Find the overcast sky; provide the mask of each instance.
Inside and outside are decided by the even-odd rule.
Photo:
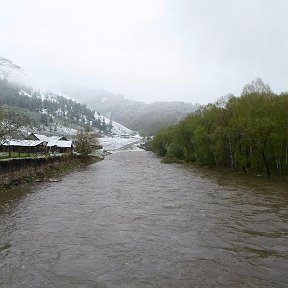
[[[62,83],[107,90],[111,92],[124,94],[126,98],[148,102],[162,100],[180,100],[188,102],[205,104],[229,93],[239,95],[244,85],[260,76],[276,93],[288,90],[288,0],[124,0],[0,0],[0,56],[7,58],[19,65],[29,74],[42,83]]]

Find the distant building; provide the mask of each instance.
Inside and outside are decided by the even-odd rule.
[[[73,145],[72,141],[68,140],[49,140],[47,147],[51,153],[57,152],[58,153],[72,153],[73,151]]]
[[[28,140],[36,140],[43,141],[44,145],[48,148],[48,151],[54,153],[54,152],[61,153],[72,153],[73,150],[73,146],[72,141],[68,140],[65,136],[50,136],[50,137],[45,135],[33,133],[30,134],[30,135],[25,138]]]
[[[63,141],[70,141],[64,136],[50,136],[50,137],[45,135],[33,133],[32,133],[24,139],[29,140],[40,140],[48,143],[50,141],[60,140]]]
[[[8,152],[10,156],[12,152],[15,153],[19,153],[19,157],[21,153],[45,153],[47,150],[46,145],[43,141],[39,140],[10,140],[0,145],[0,152]]]
[[[32,133],[23,140],[15,140],[7,141],[0,146],[0,152],[9,152],[10,156],[12,152],[15,153],[19,153],[19,157],[21,153],[29,153],[33,154],[38,153],[73,153],[73,143],[64,136],[53,136],[49,137],[44,135]]]

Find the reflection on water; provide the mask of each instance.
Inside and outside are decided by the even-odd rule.
[[[16,191],[7,196],[0,195],[0,287],[157,287],[288,287],[288,199],[286,183],[276,183],[267,180],[184,166],[160,164],[159,159],[147,152],[122,152],[108,156],[104,161],[91,166],[87,170],[73,173],[65,177],[61,182],[44,184],[35,188],[31,191]]]

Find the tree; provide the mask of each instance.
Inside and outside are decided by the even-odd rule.
[[[245,85],[242,92],[242,97],[243,95],[254,94],[271,94],[272,92],[269,85],[264,83],[262,79],[258,77],[259,78],[257,78],[251,82]]]
[[[78,132],[75,138],[77,152],[84,156],[86,156],[90,154],[95,150],[97,145],[98,145],[98,141],[96,133],[89,127],[87,126],[86,128]]]
[[[29,122],[27,117],[15,111],[1,108],[3,109],[0,109],[0,144],[2,144],[12,139],[16,139],[20,137],[21,135],[21,130],[20,128],[26,125],[28,125]]]
[[[110,117],[108,128],[109,132],[111,132],[113,127],[113,123],[111,118]]]

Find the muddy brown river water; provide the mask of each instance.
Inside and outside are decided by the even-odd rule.
[[[148,152],[120,152],[109,156],[103,161],[91,166],[84,170],[71,173],[59,182],[39,184],[28,191],[16,190],[0,194],[0,288],[60,287],[64,288],[83,287],[122,287],[188,287],[288,287],[288,190],[286,184],[264,179],[185,166],[161,164],[158,158]]]

